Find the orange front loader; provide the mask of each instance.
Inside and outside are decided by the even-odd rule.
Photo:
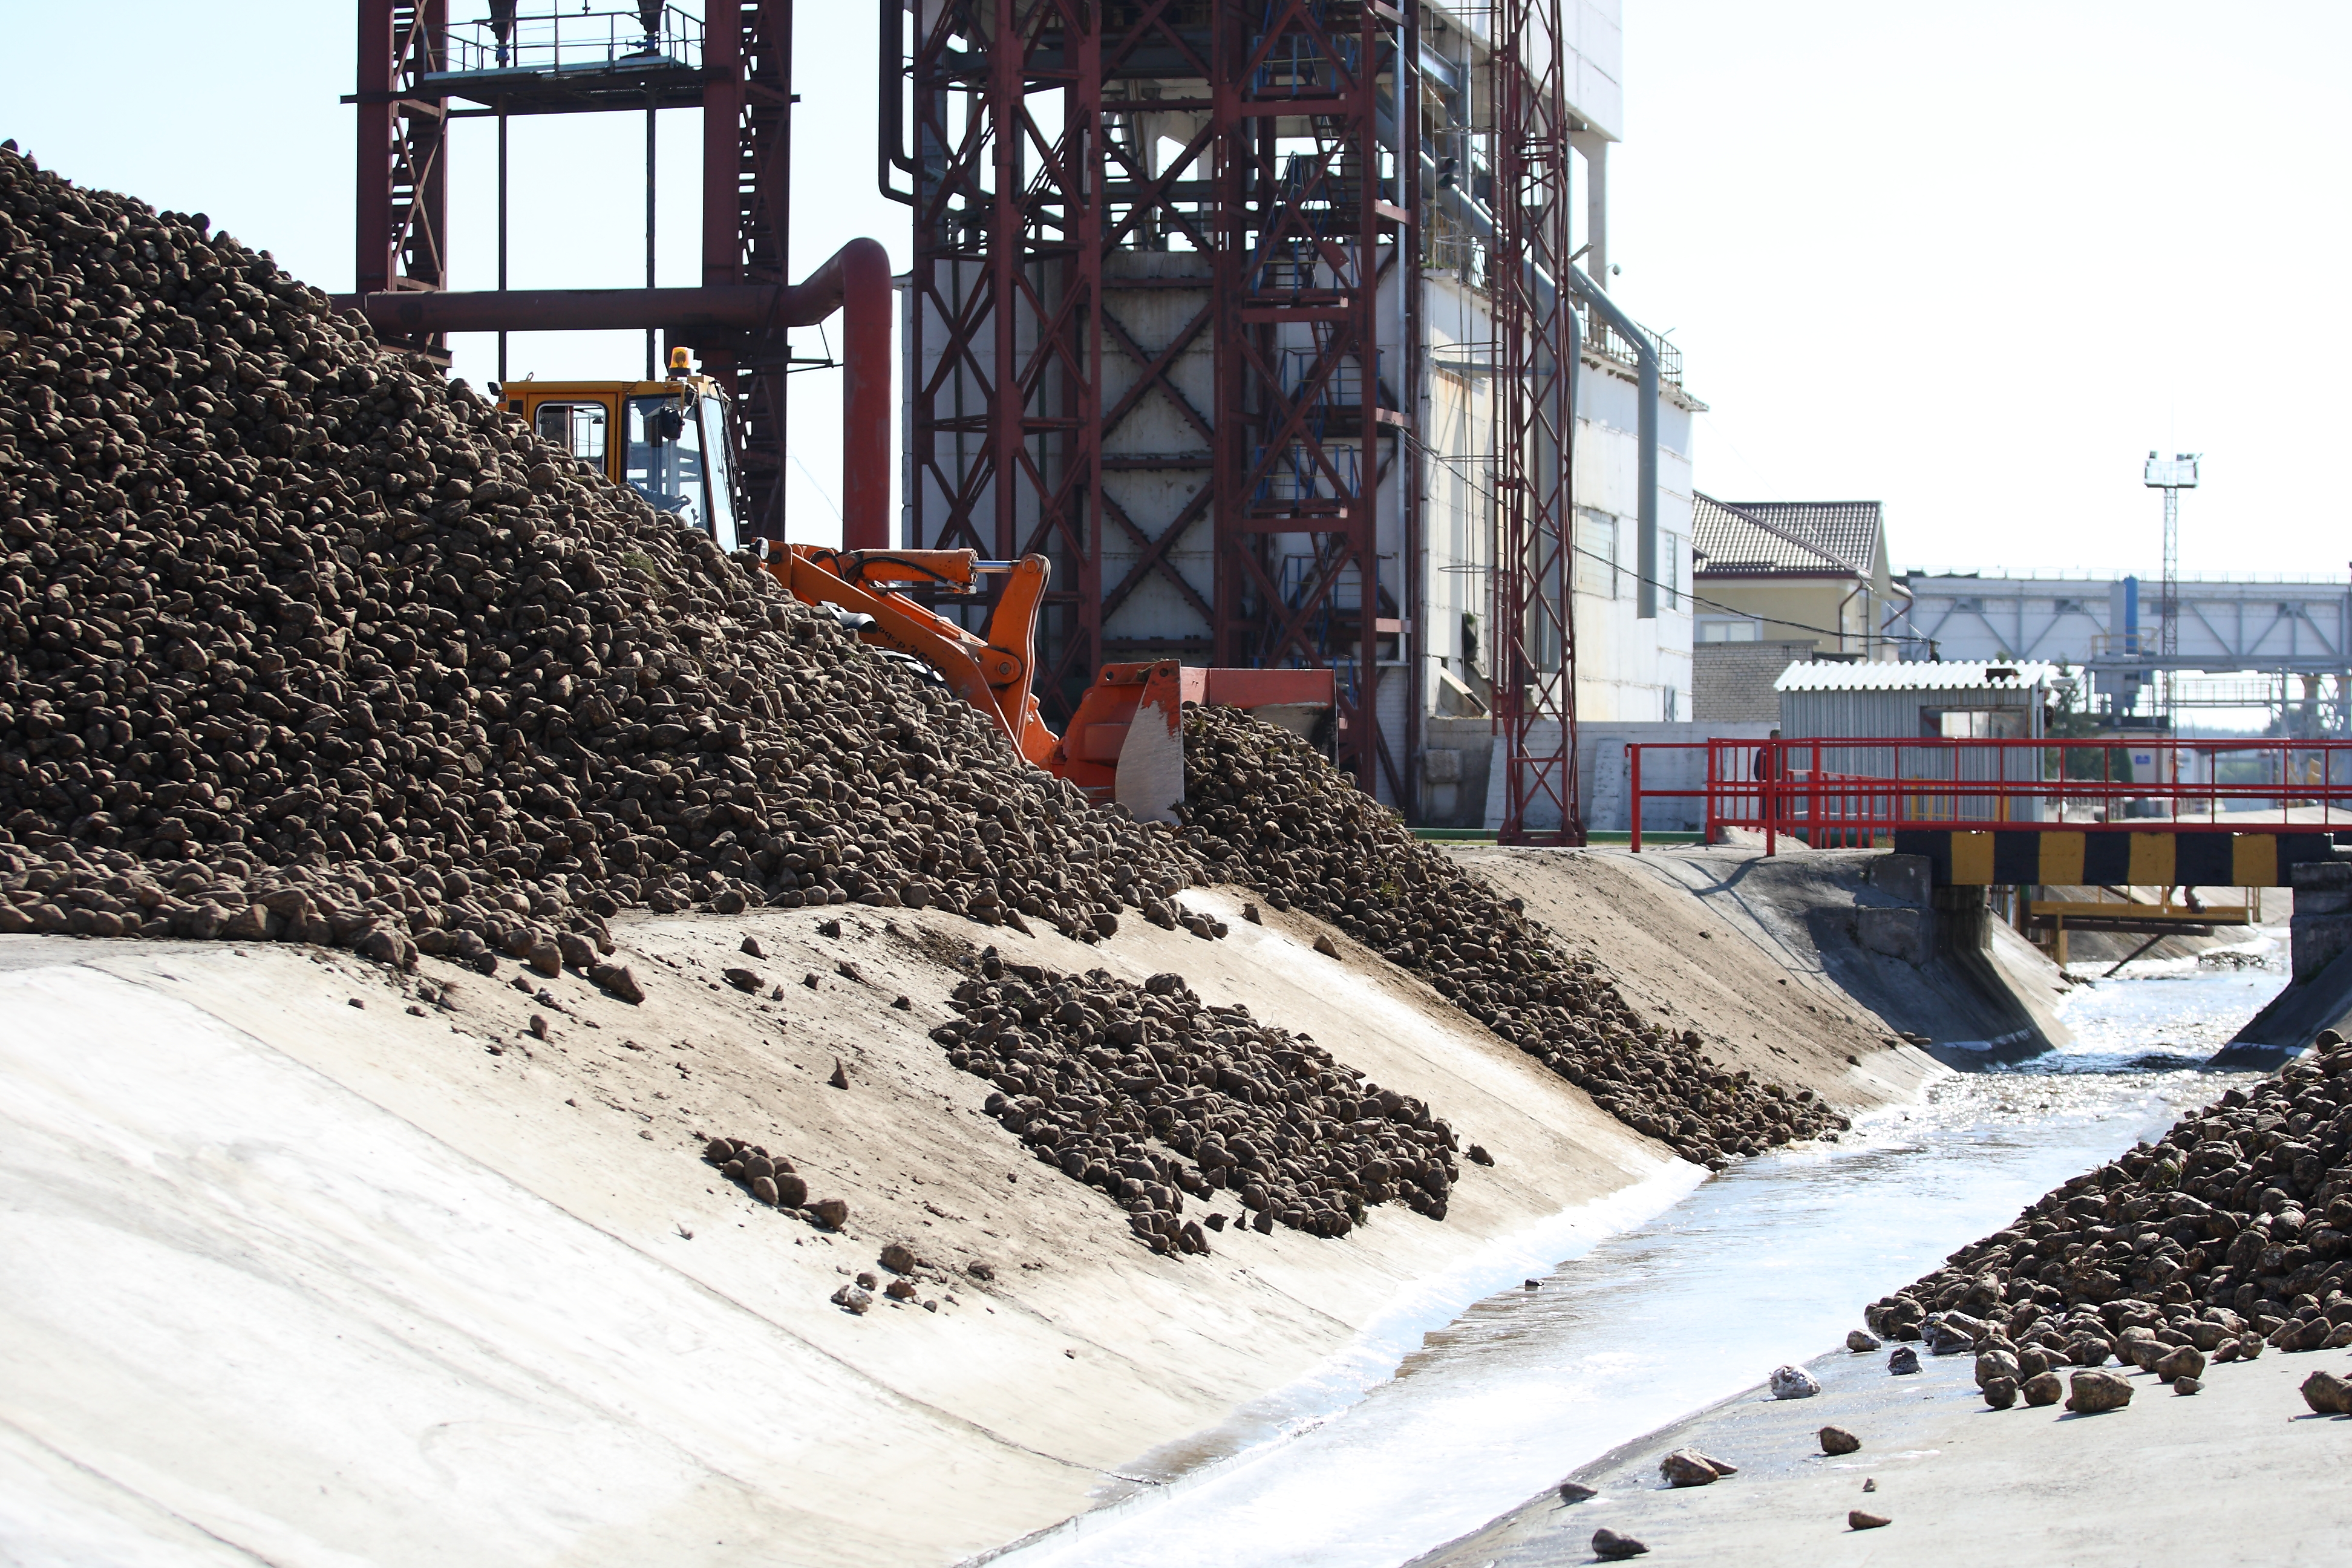
[[[1328,669],[1186,668],[1173,660],[1106,665],[1083,697],[1066,734],[1057,737],[1044,721],[1033,689],[1035,623],[1051,567],[1042,555],[993,563],[963,550],[842,551],[793,544],[769,548],[764,565],[796,598],[870,618],[856,629],[863,642],[922,662],[969,704],[987,716],[1026,760],[1144,819],[1172,823],[1184,796],[1181,710],[1185,702],[1225,704],[1247,710],[1309,736],[1334,710],[1334,673]],[[978,636],[904,595],[907,585],[930,585],[956,595],[976,594],[988,574],[1007,577],[984,636]]]

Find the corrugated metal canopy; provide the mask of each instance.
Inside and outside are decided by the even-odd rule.
[[[2030,661],[1993,662],[1950,661],[1879,662],[1807,661],[1790,665],[1776,680],[1775,691],[1863,691],[2001,689],[2022,690],[2049,681],[2060,672],[2054,665]]]

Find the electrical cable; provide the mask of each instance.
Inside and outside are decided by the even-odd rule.
[[[795,454],[792,459],[818,495],[835,513],[837,521],[844,521],[840,508],[815,476]]]
[[[1694,591],[1650,579],[1649,584],[1668,595],[1687,598],[1695,605],[1750,619],[1769,619],[1769,624],[1843,640],[1857,634],[1774,617],[1763,617],[1740,608],[1704,597]],[[1427,443],[1409,429],[1402,432],[1406,439],[1422,451],[1424,456],[1448,468],[1469,489],[1499,507],[1499,497],[1454,463],[1456,459],[1428,447]],[[1622,566],[1612,558],[1570,542],[1571,552],[1604,564],[1633,580],[1637,585],[1646,580],[1640,578],[1637,569]],[[1928,641],[1916,635],[1907,637],[1865,632],[1862,634],[1866,647],[1874,642]]]

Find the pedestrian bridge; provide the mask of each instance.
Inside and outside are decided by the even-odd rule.
[[[1628,745],[1633,850],[1640,853],[1644,801],[1701,799],[1706,841],[1719,842],[1731,828],[1760,834],[1768,855],[1784,839],[1812,847],[1884,847],[1926,858],[1937,886],[2292,887],[2296,865],[2334,859],[2338,839],[2352,845],[2352,742],[2280,740],[2166,742],[2137,770],[2126,747],[2101,741],[1808,737]],[[1644,753],[1705,752],[1705,773],[1695,788],[1647,789],[1643,784]]]

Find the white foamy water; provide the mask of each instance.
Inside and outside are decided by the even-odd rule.
[[[2228,1042],[2231,1036],[2275,996],[2287,981],[2287,932],[2284,926],[2261,928],[2244,942],[2190,959],[2135,961],[2115,980],[2103,979],[2111,963],[2074,963],[2068,973],[2081,984],[2060,1003],[2060,1016],[2076,1036],[2074,1044],[2018,1066],[2020,1071],[2114,1072],[2146,1064],[2150,1057],[2200,1063]]]

